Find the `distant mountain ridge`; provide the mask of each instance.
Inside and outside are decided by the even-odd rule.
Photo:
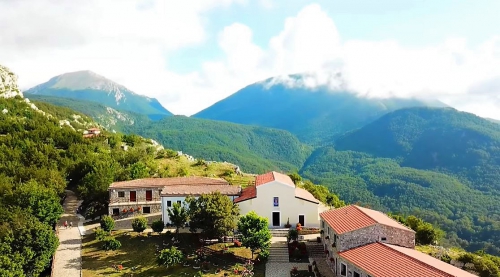
[[[407,107],[422,106],[445,107],[446,105],[438,101],[427,101],[415,99],[391,98],[381,99],[359,97],[342,89],[341,80],[337,86],[338,90],[333,92],[328,86],[322,86],[312,89],[307,86],[308,80],[302,80],[303,76],[299,75],[291,75],[283,80],[272,78],[249,85],[230,96],[197,113],[192,117],[227,121],[237,123],[269,127],[287,130],[298,136],[301,141],[318,144],[330,141],[345,132],[362,126],[391,111]]]
[[[44,83],[36,86],[26,91],[27,94],[51,96],[70,98],[81,100],[92,101],[113,108],[145,115],[153,119],[159,119],[173,114],[166,109],[159,103],[157,99],[137,94],[123,86],[91,71],[77,71],[56,76]]]

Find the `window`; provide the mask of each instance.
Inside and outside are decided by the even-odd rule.
[[[360,277],[360,274],[358,272],[354,271],[353,277]]]
[[[152,190],[147,190],[146,193],[146,201],[152,201]]]
[[[167,207],[171,207],[172,206],[172,202],[171,201],[167,201]]]
[[[387,240],[386,237],[382,237],[381,240],[382,241],[386,241]]]
[[[183,202],[179,200],[178,199],[177,203],[180,204]]]
[[[119,208],[114,208],[112,211],[113,215],[119,215]]]
[[[143,207],[143,213],[146,214],[150,214],[151,212],[150,207]]]
[[[325,226],[324,227],[325,223],[322,219],[321,224],[322,224],[322,228],[326,227]]]
[[[131,202],[135,202],[137,201],[136,198],[136,191],[130,191],[130,200]]]
[[[274,207],[278,207],[279,205],[279,197],[274,197],[273,200],[273,205]]]
[[[342,263],[341,262],[340,271],[340,275],[343,276],[347,276],[347,269],[346,264]]]
[[[119,191],[118,193],[118,197],[125,197],[125,192],[123,191]]]

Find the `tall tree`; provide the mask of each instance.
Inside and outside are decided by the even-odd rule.
[[[261,217],[252,211],[247,214],[241,217],[237,225],[238,226],[238,230],[242,235],[242,245],[246,247],[251,249],[253,260],[254,253],[258,250],[266,250],[270,247],[271,234],[268,227],[269,222],[266,217]]]
[[[239,214],[239,207],[233,203],[229,197],[218,192],[208,194],[204,194],[197,198],[187,198],[186,200],[189,205],[189,211],[190,223],[194,226],[190,228],[200,228],[203,236],[210,238],[217,238],[231,234],[236,227]]]
[[[182,204],[175,202],[172,207],[167,209],[168,215],[170,220],[176,228],[176,234],[180,233],[179,232],[179,228],[183,227],[187,221],[188,219],[188,212],[186,208]]]

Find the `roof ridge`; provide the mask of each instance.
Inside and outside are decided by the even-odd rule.
[[[357,205],[353,205],[355,204],[351,205],[353,206],[359,211],[369,218],[375,222],[373,223],[377,223],[382,224],[379,222],[368,214],[362,209],[359,209],[361,208]],[[383,225],[385,225],[384,223]]]
[[[388,217],[391,221],[392,220],[398,224],[406,229],[413,231],[415,231],[405,225],[390,217],[386,214],[380,211],[363,207],[361,208],[360,206],[352,204],[357,208],[357,209],[370,218],[375,221],[375,223],[381,224],[382,225],[391,227],[391,226],[380,222],[375,219],[368,214],[363,210],[364,209],[368,209],[381,214],[384,216]]]
[[[390,247],[388,244],[379,242],[377,242],[379,241],[375,242],[392,251],[395,251],[401,254],[410,259],[415,261],[420,264],[429,268],[431,268],[434,270],[436,270],[450,277],[459,277],[448,273],[440,269],[422,261],[394,248]],[[409,248],[407,248],[415,251],[419,251],[414,249]],[[391,245],[394,246],[401,247],[403,246]]]

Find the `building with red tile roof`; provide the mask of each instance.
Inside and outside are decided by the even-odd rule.
[[[256,176],[255,184],[244,189],[239,197],[233,201],[239,205],[242,215],[250,211],[254,211],[261,216],[269,218],[269,227],[274,228],[283,228],[288,221],[291,224],[301,223],[301,225],[309,227],[319,227],[319,212],[324,211],[324,206],[311,193],[304,189],[297,187],[288,175],[273,171]]]
[[[321,221],[322,235],[327,262],[336,276],[367,277],[383,277],[403,276],[416,277],[424,276],[428,277],[447,276],[474,276],[474,275],[415,250],[415,232],[381,212],[355,205],[351,205],[327,211],[320,214]]]

